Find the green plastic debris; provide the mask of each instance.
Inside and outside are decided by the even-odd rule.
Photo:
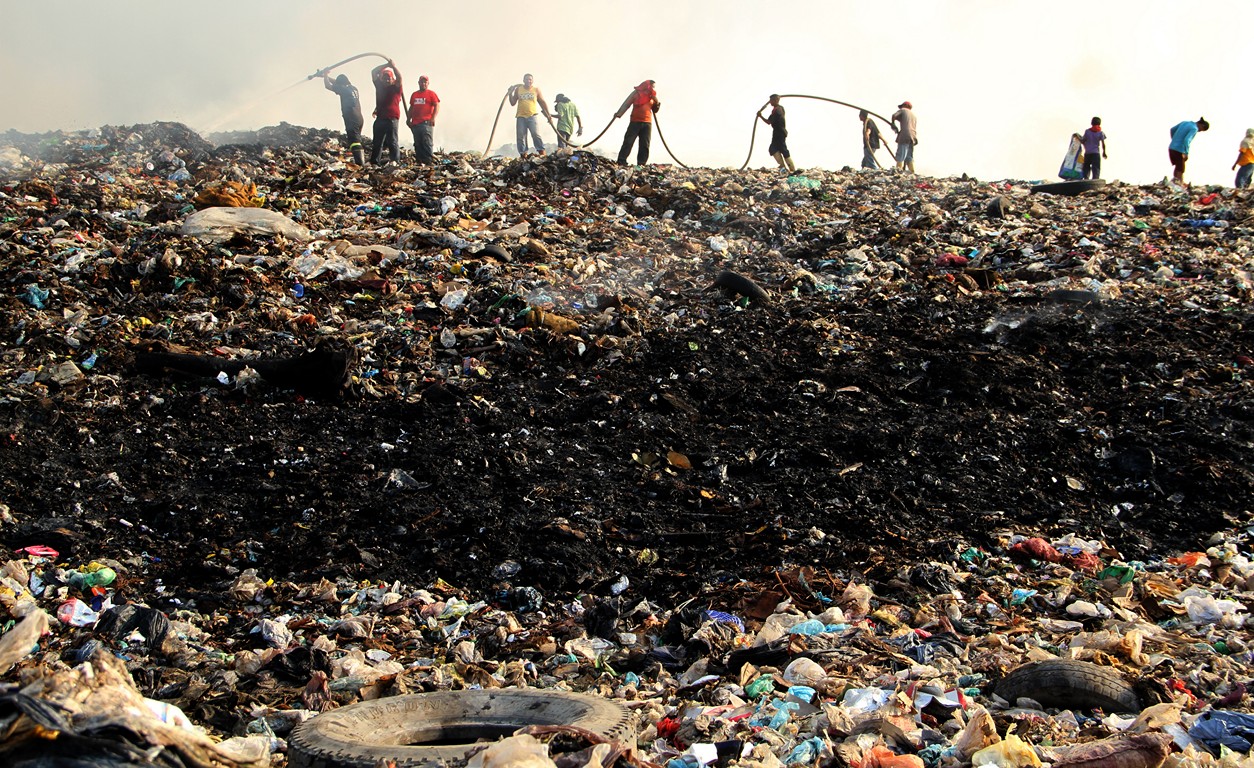
[[[1113,578],[1117,579],[1120,584],[1126,584],[1132,581],[1136,572],[1134,568],[1124,565],[1111,565],[1102,570],[1098,575],[1099,579]]]
[[[749,700],[756,700],[774,691],[774,679],[770,676],[763,675],[756,679],[747,686],[745,690],[746,695]]]

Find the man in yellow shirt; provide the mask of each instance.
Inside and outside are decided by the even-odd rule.
[[[538,130],[536,116],[540,111],[551,122],[550,110],[539,88],[534,86],[534,77],[525,73],[522,84],[513,85],[509,93],[510,106],[516,105],[516,143],[520,157],[527,155],[527,135],[530,134],[536,150],[540,155],[545,155],[545,149]]]

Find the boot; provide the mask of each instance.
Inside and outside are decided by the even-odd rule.
[[[777,152],[771,156],[776,160],[779,170],[784,170],[786,166],[784,158],[782,154]]]
[[[365,166],[365,160],[364,149],[361,144],[357,143],[351,146],[351,149],[353,160],[358,166]]]
[[[912,160],[906,163],[906,167],[910,174],[915,174],[914,162]]]
[[[786,159],[787,166],[790,172],[796,173],[796,167],[790,155],[784,159]]]

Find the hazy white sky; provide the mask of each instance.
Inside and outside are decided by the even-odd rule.
[[[1102,0],[1090,3],[1057,3],[1038,0],[900,0],[895,3],[763,0],[496,0],[430,1],[222,0],[212,3],[137,0],[32,2],[0,0],[3,44],[0,48],[0,130],[43,131],[173,120],[204,132],[289,123],[341,129],[337,98],[307,74],[357,53],[378,52],[395,58],[409,93],[425,73],[443,102],[435,142],[445,150],[484,150],[504,90],[530,72],[549,101],[560,91],[571,97],[585,118],[585,140],[600,132],[633,85],[654,78],[661,99],[660,126],[677,158],[690,165],[740,167],[748,151],[754,113],[772,92],[817,95],[857,104],[888,117],[902,100],[912,100],[919,123],[918,172],[942,177],[967,173],[983,179],[1054,179],[1069,138],[1098,114],[1110,139],[1102,176],[1137,183],[1155,182],[1168,174],[1168,127],[1204,115],[1213,127],[1194,141],[1187,180],[1231,185],[1237,145],[1254,118],[1247,74],[1252,56],[1241,31],[1252,0]],[[801,167],[859,165],[860,142],[855,111],[822,102],[787,99],[791,153]],[[367,73],[378,60],[367,57],[341,69],[361,89],[368,133],[373,96]],[[596,147],[614,154],[627,124],[619,119]],[[513,140],[513,120],[507,104],[493,146]],[[766,153],[767,131],[759,131],[752,166],[774,166]],[[671,161],[655,135],[653,161]]]

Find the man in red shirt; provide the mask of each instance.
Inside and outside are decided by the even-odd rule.
[[[416,160],[420,164],[431,164],[433,160],[433,134],[436,117],[439,111],[440,100],[437,94],[428,88],[429,80],[425,75],[419,78],[419,89],[412,94],[409,104],[409,125],[413,134]]]
[[[660,108],[660,102],[657,98],[653,80],[646,80],[636,86],[620,107],[615,116],[620,118],[630,107],[632,114],[617,160],[620,165],[625,165],[633,144],[638,137],[637,165],[647,165],[651,138],[652,115]]]
[[[389,59],[386,63],[373,69],[371,75],[376,90],[376,107],[374,112],[373,141],[371,162],[376,165],[380,164],[384,149],[388,150],[391,161],[399,162],[400,156],[398,135],[399,121],[403,104],[403,88],[400,74],[393,61]]]

